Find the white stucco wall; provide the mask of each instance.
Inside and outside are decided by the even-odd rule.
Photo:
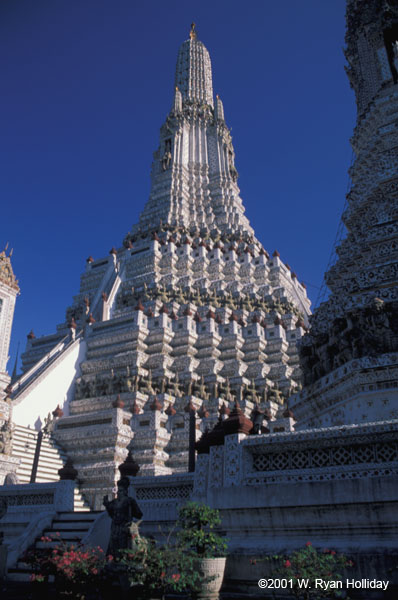
[[[85,360],[87,343],[84,339],[78,340],[59,356],[54,363],[44,371],[14,401],[12,418],[14,423],[20,425],[29,426],[38,430],[44,422],[44,418],[56,408],[59,403],[65,415],[69,415],[69,403],[72,397],[75,378],[80,377],[80,363]]]

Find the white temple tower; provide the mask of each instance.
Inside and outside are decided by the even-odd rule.
[[[11,252],[7,255],[7,248],[0,253],[0,400],[5,396],[4,390],[9,384],[11,379],[7,371],[7,365],[9,358],[8,352],[10,343],[12,326],[16,297],[19,292],[19,288],[18,283],[13,272],[11,261]]]
[[[294,412],[301,426],[326,426],[398,418],[398,144],[398,6],[394,0],[349,0],[347,6],[346,56],[348,61],[347,73],[356,95],[357,109],[357,122],[351,142],[355,158],[350,171],[352,186],[347,198],[348,204],[342,218],[348,233],[337,249],[338,261],[324,276],[332,294],[315,312],[311,320],[311,333],[304,338],[301,356],[306,388],[295,401]]]
[[[19,461],[11,456],[12,448],[12,426],[11,422],[12,410],[10,396],[10,386],[11,378],[7,371],[7,365],[9,358],[9,349],[13,319],[16,297],[19,292],[19,287],[13,271],[11,261],[12,251],[7,255],[8,243],[6,247],[0,254],[0,485],[3,483],[7,475],[15,472]]]
[[[61,372],[62,354],[84,339],[84,346],[63,407],[65,415],[58,423],[55,434],[77,468],[84,493],[100,509],[103,495],[114,485],[118,465],[125,459],[128,444],[144,475],[158,475],[187,470],[188,431],[189,411],[197,410],[197,432],[214,425],[221,409],[226,413],[237,399],[248,416],[256,418],[257,426],[285,428],[286,398],[300,387],[301,373],[298,363],[297,343],[307,327],[310,304],[304,286],[275,250],[271,257],[256,238],[244,213],[230,132],[225,122],[223,106],[218,96],[214,102],[210,56],[192,26],[189,39],[183,43],[178,54],[173,105],[160,132],[159,146],[153,157],[151,194],[138,222],[120,246],[101,259],[88,258],[80,290],[55,335],[30,339],[23,360],[27,383],[13,388],[21,416],[40,357],[49,352],[52,372]],[[43,381],[46,370],[38,375]]]

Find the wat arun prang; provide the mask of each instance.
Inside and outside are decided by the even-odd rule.
[[[245,215],[237,184],[238,175],[230,132],[225,122],[223,104],[218,95],[214,100],[210,57],[192,25],[189,39],[183,43],[178,54],[173,105],[161,129],[159,146],[153,157],[151,195],[138,221],[119,248],[112,248],[108,256],[95,260],[89,256],[80,289],[56,334],[36,339],[31,333],[23,360],[25,372],[62,337],[70,334],[71,344],[80,342],[84,352],[76,371],[73,395],[63,407],[66,416],[60,419],[54,434],[76,466],[82,490],[93,506],[101,508],[102,498],[114,485],[118,466],[125,458],[128,445],[141,468],[140,475],[159,475],[187,471],[188,461],[189,413],[196,410],[196,437],[227,416],[236,404],[257,424],[258,431],[279,431],[293,427],[287,407],[287,399],[300,388],[301,380],[297,344],[308,326],[309,306],[305,287],[275,250],[271,257],[259,242]]]
[[[349,0],[347,7],[346,57],[348,62],[347,73],[356,96],[357,122],[351,142],[355,159],[350,170],[352,185],[347,197],[347,207],[342,217],[348,233],[337,249],[338,261],[324,276],[332,294],[315,312],[311,319],[311,333],[304,338],[301,353],[305,389],[294,401],[294,412],[300,424],[308,426],[325,426],[376,421],[398,418],[398,134],[398,6],[395,0]]]

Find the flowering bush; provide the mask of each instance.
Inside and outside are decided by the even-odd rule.
[[[115,568],[124,570],[128,577],[130,586],[136,590],[135,598],[141,592],[153,590],[161,591],[163,594],[167,592],[181,592],[187,590],[199,590],[203,579],[198,570],[197,557],[194,553],[167,544],[163,545],[158,545],[153,541],[140,537],[141,542],[132,550],[121,550],[115,562]]]
[[[252,565],[262,561],[273,561],[280,564],[272,574],[272,578],[291,580],[291,587],[287,587],[296,598],[307,600],[314,598],[348,598],[344,590],[337,587],[333,583],[342,581],[342,572],[347,568],[353,567],[354,563],[345,556],[327,548],[321,551],[315,549],[309,540],[303,548],[292,553],[286,557],[276,555],[249,560]],[[315,579],[325,581],[325,586],[321,589],[315,586]]]
[[[345,592],[338,588],[334,588],[332,582],[331,587],[327,585],[330,582],[342,581],[342,570],[353,565],[352,561],[347,560],[346,556],[342,554],[338,554],[333,550],[326,549],[319,551],[312,546],[311,542],[307,542],[304,548],[294,552],[287,558],[278,574],[293,581],[293,586],[292,591],[297,598],[301,597],[308,599],[317,597],[328,598],[340,598],[345,596]],[[320,590],[314,587],[315,579],[321,579],[327,589]],[[308,579],[311,588],[305,589],[303,594],[302,581]]]
[[[71,545],[60,540],[59,534],[54,538],[42,536],[41,541],[46,543],[57,541],[57,545],[53,548],[45,548],[28,551],[23,560],[31,565],[33,572],[31,578],[31,582],[40,583],[47,581],[50,576],[54,577],[57,587],[62,590],[76,590],[76,597],[84,595],[83,590],[89,584],[91,589],[95,589],[99,584],[106,563],[114,557],[105,557],[103,550],[99,547],[95,548]]]

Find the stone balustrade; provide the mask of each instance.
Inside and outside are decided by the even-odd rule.
[[[141,477],[136,477],[132,480],[137,501],[144,515],[144,522],[148,521],[171,522],[176,521],[178,514],[178,508],[191,498],[193,487],[194,473],[185,473],[165,476]]]

